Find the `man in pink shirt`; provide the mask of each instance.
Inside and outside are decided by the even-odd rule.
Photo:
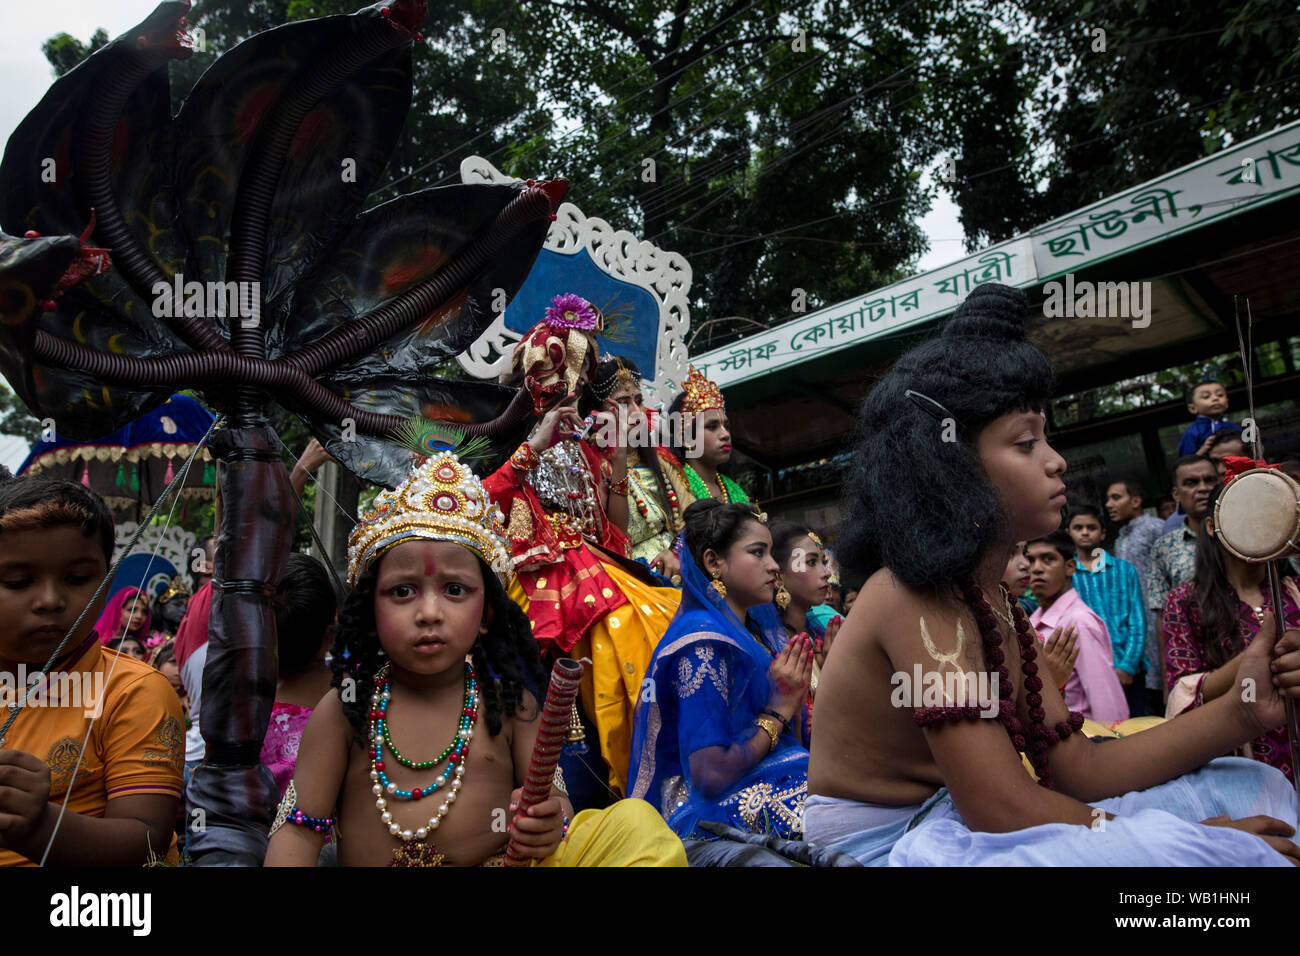
[[[1078,658],[1072,675],[1066,685],[1064,695],[1067,707],[1103,724],[1129,719],[1129,707],[1114,670],[1111,643],[1105,624],[1082,600],[1071,584],[1071,578],[1076,568],[1074,543],[1068,534],[1058,531],[1027,543],[1026,554],[1030,563],[1030,589],[1040,604],[1029,619],[1043,641],[1057,628],[1073,626],[1077,633]]]

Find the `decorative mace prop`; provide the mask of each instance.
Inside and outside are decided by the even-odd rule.
[[[583,669],[581,663],[562,658],[555,663],[540,719],[540,725],[520,799],[516,817],[526,815],[528,809],[549,797],[555,772],[563,746],[571,712],[578,692]],[[519,856],[513,837],[506,848],[506,866],[527,865],[528,861]]]

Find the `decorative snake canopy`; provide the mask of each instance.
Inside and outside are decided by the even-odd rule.
[[[411,100],[411,47],[426,9],[421,0],[388,0],[346,15],[292,23],[251,37],[217,58],[172,117],[167,64],[193,53],[185,31],[188,2],[169,2],[55,82],[10,138],[0,169],[0,370],[35,415],[54,418],[61,433],[84,439],[108,433],[187,387],[238,426],[259,424],[271,400],[299,415],[336,458],[360,477],[392,487],[404,476],[410,454],[390,439],[399,423],[421,417],[493,439],[503,455],[525,412],[514,391],[486,383],[442,380],[431,369],[469,347],[523,284],[567,186],[563,180],[518,186],[476,185],[421,190],[361,212],[396,143]]]

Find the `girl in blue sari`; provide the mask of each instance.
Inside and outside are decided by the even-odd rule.
[[[803,706],[811,673],[813,647],[805,636],[789,641],[771,603],[779,574],[765,520],[752,505],[704,499],[687,507],[681,556],[682,603],[652,658],[635,718],[628,795],[650,801],[680,836],[692,835],[699,821],[715,821],[745,830],[791,838],[801,837],[808,764]]]

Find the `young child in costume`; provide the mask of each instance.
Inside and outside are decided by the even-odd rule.
[[[669,418],[676,423],[683,445],[672,447],[672,452],[683,465],[689,487],[697,500],[712,498],[728,503],[745,503],[750,501],[741,486],[719,470],[729,462],[732,450],[729,421],[726,415],[724,399],[718,386],[690,365],[687,379],[682,382],[682,390],[670,404]]]
[[[701,821],[710,821],[792,840],[800,837],[807,786],[807,714],[803,706],[810,684],[814,652],[811,639],[802,634],[788,640],[772,604],[779,572],[765,518],[753,505],[704,500],[688,507],[682,548],[683,603],[655,653],[647,678],[647,689],[637,710],[633,758],[629,773],[633,795],[654,805],[678,834],[691,835]]]
[[[677,535],[683,527],[685,510],[695,499],[687,483],[681,464],[669,449],[659,444],[654,413],[645,406],[639,368],[630,358],[616,356],[601,361],[586,388],[578,411],[584,415],[597,409],[618,415],[617,427],[628,431],[627,470],[629,484],[627,537],[629,557],[646,564],[656,572],[671,580],[679,572],[679,561],[672,548]]]
[[[0,483],[0,593],[0,673],[34,675],[57,653],[48,678],[36,686],[26,705],[15,711],[30,686],[0,685],[0,728],[13,716],[0,738],[0,866],[141,866],[154,860],[175,859],[173,826],[181,799],[183,744],[181,702],[166,678],[147,664],[104,647],[92,626],[99,608],[93,606],[70,635],[107,572],[114,547],[114,521],[104,501],[81,484],[32,477]]]
[[[332,659],[337,690],[321,700],[306,724],[294,773],[269,844],[266,865],[315,865],[326,831],[337,832],[340,865],[499,865],[508,840],[514,836],[522,856],[545,865],[684,864],[684,848],[647,805],[633,801],[576,816],[565,832],[570,809],[559,779],[550,796],[519,817],[514,812],[538,731],[538,703],[525,684],[540,685],[544,677],[525,616],[505,595],[511,565],[500,514],[477,479],[450,451],[431,457],[394,491],[381,493],[349,538],[349,581],[353,588],[344,606]],[[451,741],[435,756],[429,742]]]
[[[596,335],[604,321],[593,305],[574,295],[557,296],[544,319],[519,342],[512,360],[541,417],[532,434],[483,485],[506,516],[510,553],[517,580],[509,594],[526,612],[545,660],[563,656],[593,661],[584,676],[569,739],[582,742],[591,723],[596,736],[586,754],[566,753],[561,761],[580,807],[603,806],[626,793],[625,775],[630,757],[633,711],[649,661],[681,598],[677,589],[653,586],[630,573],[627,560],[628,478],[626,448],[598,446],[593,439],[610,432],[612,413],[596,411],[592,439],[579,437],[583,426],[575,403],[596,365]]]
[[[1040,669],[1035,638],[1025,614],[999,584],[1013,541],[1035,539],[1057,527],[1065,500],[1064,461],[1046,442],[1044,408],[1054,389],[1050,364],[1026,336],[1027,300],[1019,290],[992,284],[976,287],[940,335],[905,354],[873,389],[863,405],[861,426],[867,442],[854,464],[851,492],[861,504],[838,540],[841,560],[872,574],[836,641],[833,664],[822,677],[810,763],[804,839],[877,865],[1287,865],[1300,860],[1300,849],[1292,840],[1297,798],[1289,780],[1273,768],[1236,757],[1214,758],[1284,722],[1283,694],[1300,696],[1300,632],[1279,633],[1270,616],[1240,660],[1235,683],[1252,680],[1258,695],[1227,694],[1171,721],[1117,740],[1094,743],[1077,732],[1083,718],[1068,711],[1055,685]],[[917,708],[891,705],[891,675],[915,670],[959,677],[978,699]],[[1037,780],[1022,766],[1020,751],[1031,761]],[[955,422],[959,441],[942,440]]]

